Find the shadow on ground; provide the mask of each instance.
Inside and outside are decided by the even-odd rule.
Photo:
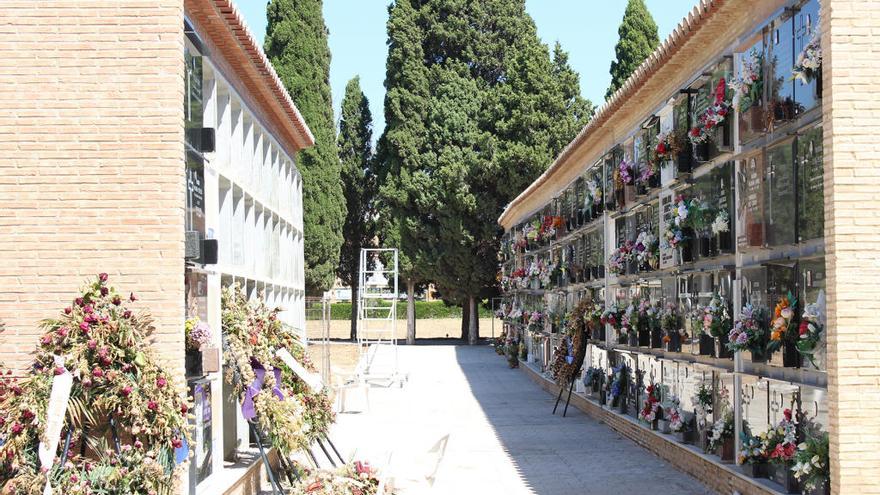
[[[539,495],[585,494],[596,495],[617,495],[629,493],[707,494],[713,492],[688,475],[676,470],[669,464],[571,406],[565,419],[561,417],[563,403],[555,416],[551,414],[556,399],[531,381],[523,370],[509,369],[505,357],[496,355],[487,345],[477,346],[459,346],[455,348],[456,361],[470,388],[469,392],[481,409],[486,421],[514,467],[523,487]]]

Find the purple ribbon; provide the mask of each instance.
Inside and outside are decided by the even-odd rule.
[[[255,374],[255,379],[246,390],[245,397],[242,404],[242,411],[243,417],[247,420],[253,419],[256,415],[254,403],[254,399],[262,390],[265,379],[266,370],[256,359],[251,358],[251,366]],[[281,370],[274,367],[273,372],[275,380],[275,385],[272,391],[281,401],[285,398],[279,387],[281,380]]]

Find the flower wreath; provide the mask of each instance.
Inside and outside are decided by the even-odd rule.
[[[571,340],[571,355],[573,359],[569,360],[565,360],[555,367],[554,372],[554,379],[558,385],[562,386],[567,385],[574,380],[582,365],[585,358],[587,341],[588,337],[587,332],[587,320],[591,317],[593,302],[585,298],[583,298],[574,309],[568,320],[566,331]],[[565,352],[568,356],[568,349],[563,350],[561,345],[556,352]]]

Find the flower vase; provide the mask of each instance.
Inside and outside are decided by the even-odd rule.
[[[715,343],[714,338],[707,334],[701,333],[699,337],[699,355],[713,356],[715,349]]]
[[[605,324],[604,326],[600,324],[596,331],[595,336],[596,340],[602,341],[604,342],[606,338]]]
[[[643,182],[640,181],[636,183],[635,188],[635,196],[639,197],[644,196],[647,194],[647,188]]]
[[[627,335],[627,344],[631,347],[638,347],[639,343],[639,338],[638,333],[631,330]]]
[[[728,341],[729,343],[727,334],[723,334],[719,337],[714,338],[714,344],[715,348],[714,357],[721,359],[729,359],[733,357],[733,352],[727,347]]]
[[[665,434],[670,434],[671,430],[669,425],[669,421],[664,419],[660,419],[658,422],[658,431]]]
[[[674,432],[674,436],[679,443],[686,444],[694,444],[696,436],[694,431],[690,429],[685,429],[685,430]]]
[[[619,333],[617,336],[617,343],[621,345],[627,345],[628,343],[628,335],[624,333]]]
[[[626,193],[624,188],[618,188],[614,190],[615,196],[617,209],[621,211],[625,209],[626,199]]]
[[[693,143],[692,145],[693,159],[698,163],[703,163],[709,161],[710,151],[710,146],[708,140],[698,143]]]
[[[751,478],[766,478],[767,476],[768,466],[766,462],[758,462],[756,463],[749,463],[743,464],[739,466],[740,470],[747,476]]]
[[[660,178],[659,173],[656,172],[648,178],[648,188],[652,189],[657,188],[660,186]]]
[[[750,359],[752,363],[767,363],[767,356],[766,349],[762,347],[757,347],[759,348],[754,348],[743,352],[748,352]]]
[[[201,351],[186,351],[185,356],[185,373],[187,377],[192,377],[203,376],[202,355]]]
[[[626,275],[633,275],[637,273],[638,271],[638,262],[634,260],[628,260],[626,263]]]
[[[652,421],[651,421],[649,425],[651,430],[654,431],[658,431],[659,427],[659,421],[660,420],[656,419]]]
[[[638,346],[643,347],[651,347],[651,331],[647,328],[640,328],[638,331]]]
[[[721,459],[721,463],[730,463],[734,462],[735,443],[733,437],[731,437],[723,440],[717,452]]]
[[[728,253],[732,251],[732,235],[730,230],[718,233],[714,236],[715,240],[716,250],[716,255],[723,253]]]
[[[790,494],[797,494],[801,493],[798,481],[791,470],[791,466],[787,463],[770,463],[768,470],[768,478],[782,487],[781,493]]]
[[[710,257],[711,253],[710,239],[707,237],[698,237],[696,240],[698,254],[700,258],[706,258]]]
[[[709,433],[710,433],[708,429],[700,429],[698,433],[697,446],[705,453],[709,454]]]
[[[600,279],[605,277],[605,269],[604,265],[598,265],[597,267],[597,271],[598,275],[594,278]]]
[[[768,359],[771,365],[792,368],[796,368],[801,367],[802,355],[798,352],[794,342],[784,341],[783,342],[780,349],[769,356]]]
[[[598,380],[592,380],[591,383],[591,391],[594,395],[598,393],[600,389],[599,385]]]
[[[669,339],[665,344],[665,350],[668,352],[681,352],[681,336],[678,331],[674,331],[668,334]]]
[[[663,331],[659,328],[652,328],[650,332],[650,347],[658,349],[663,347]]]
[[[691,148],[686,146],[682,146],[677,156],[676,161],[676,169],[679,174],[687,174],[691,173],[693,165],[693,157],[691,152]]]
[[[599,404],[603,406],[607,404],[607,394],[606,390],[602,389],[598,392],[599,394]]]

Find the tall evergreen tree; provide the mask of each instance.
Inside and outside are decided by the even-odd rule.
[[[659,45],[658,28],[643,0],[629,0],[618,33],[620,37],[615,49],[617,59],[611,63],[610,73],[613,78],[605,96],[607,100],[638,67]]]
[[[298,167],[303,177],[304,244],[306,292],[316,294],[332,287],[339,260],[343,225],[346,214],[341,179],[341,167],[337,148],[329,78],[330,54],[322,11],[322,0],[270,0],[267,6],[267,28],[264,49],[277,72],[315,137],[315,146],[300,153]]]
[[[359,287],[359,265],[361,248],[371,246],[375,234],[374,223],[374,209],[375,177],[373,172],[372,127],[372,118],[368,101],[360,87],[359,76],[348,81],[341,107],[341,118],[339,124],[338,149],[342,165],[342,181],[347,210],[343,231],[343,242],[337,276],[352,289],[352,303],[350,336],[352,340],[356,339],[358,305],[357,294]]]
[[[397,0],[391,5],[388,25],[389,41],[385,107],[387,127],[383,139],[383,167],[381,197],[399,227],[400,243],[421,279],[434,282],[445,299],[466,307],[468,341],[475,342],[477,336],[477,301],[495,286],[499,232],[495,221],[505,205],[540,174],[589,117],[591,105],[577,95],[577,78],[558,49],[555,66],[547,47],[539,41],[534,23],[525,11],[525,0]]]

